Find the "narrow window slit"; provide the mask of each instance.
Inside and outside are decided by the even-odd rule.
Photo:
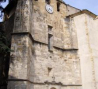
[[[60,9],[60,2],[57,2],[57,10],[59,13]]]
[[[52,69],[53,68],[49,68],[48,66],[48,77],[50,73]]]
[[[51,51],[53,50],[53,37],[52,30],[52,26],[48,26],[48,50]]]

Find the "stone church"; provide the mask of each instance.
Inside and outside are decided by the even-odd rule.
[[[6,31],[12,34],[8,34],[11,36],[11,49],[13,50],[10,55],[10,63],[8,76],[8,84],[7,89],[98,89],[98,35],[98,16],[93,13],[85,9],[86,10],[80,10],[67,4],[61,0],[18,0],[16,7],[14,6],[6,10],[6,7],[4,11],[6,14],[5,20],[8,19],[7,22],[6,29],[11,29]],[[9,14],[8,12],[11,8],[11,12]]]

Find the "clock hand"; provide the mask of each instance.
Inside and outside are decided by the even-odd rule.
[[[50,8],[47,10],[52,10]]]

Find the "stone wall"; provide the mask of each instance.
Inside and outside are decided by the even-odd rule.
[[[76,8],[69,5],[65,6],[67,7],[67,16],[74,14],[82,10]]]
[[[14,50],[11,54],[10,68],[9,73],[9,80],[8,89],[30,89],[35,88],[33,89],[41,88],[58,89],[65,88],[69,89],[73,88],[74,89],[81,89],[82,84],[81,83],[80,63],[79,57],[78,54],[77,40],[77,36],[76,30],[73,29],[74,24],[72,23],[70,18],[65,18],[67,15],[66,5],[63,3],[61,3],[59,13],[57,10],[57,0],[51,0],[51,4],[49,4],[53,7],[54,11],[53,14],[49,14],[46,10],[45,8],[46,4],[44,0],[37,0],[39,1],[31,0],[19,0],[15,15],[15,19],[14,21],[15,23],[12,38],[12,47],[11,45],[12,50]],[[53,49],[50,51],[48,47],[49,45],[48,41],[48,37],[49,31],[48,30],[50,25],[52,28],[52,34],[53,38],[52,43]]]
[[[35,58],[33,56],[31,60],[31,62],[35,65],[30,64],[32,65],[30,66],[32,70],[34,67],[34,70],[30,71],[29,80],[32,81],[39,83],[43,83],[47,81],[50,82],[55,81],[57,83],[61,82],[62,83],[66,85],[67,84],[77,84],[81,85],[81,81],[80,76],[81,78],[80,71],[80,65],[78,56],[77,51],[78,50],[72,50],[62,51],[64,50],[54,48],[53,51],[54,52],[49,52],[48,50],[48,46],[46,45],[44,45],[40,43],[41,44],[37,43],[34,43],[35,55],[34,54]]]
[[[65,19],[67,15],[68,12],[65,4],[61,3],[60,7],[60,11],[58,13],[57,8],[57,2],[56,0],[52,0],[50,5],[52,6],[54,10],[53,14],[49,14],[45,9],[46,3],[43,1],[34,1],[33,4],[33,17],[32,21],[33,25],[32,26],[34,27],[31,27],[33,32],[31,34],[33,35],[34,33],[34,39],[43,43],[46,43],[47,45],[48,41],[47,43],[48,39],[48,25],[54,27],[52,28],[53,32],[54,42],[54,46],[61,48],[66,49],[76,48],[77,50],[77,46],[73,47],[72,48],[72,44],[75,43],[71,40],[73,40],[73,34],[72,36],[73,32],[75,36],[77,34],[73,31],[72,31],[71,27],[68,26],[72,24],[71,23],[67,21],[65,21]],[[70,7],[70,10],[72,10],[74,9]],[[76,40],[75,39],[76,44],[77,44]],[[39,4],[44,4],[42,5]],[[74,12],[76,12],[75,10]],[[76,39],[78,38],[74,38]],[[43,39],[40,39],[41,38]]]
[[[73,86],[73,88],[81,89],[81,82],[80,65],[80,61],[78,55],[78,51],[76,50],[65,50],[65,51],[61,49],[55,48],[54,47],[53,52],[49,52],[48,50],[48,46],[45,44],[44,44],[37,42],[33,41],[28,37],[24,36],[20,36],[23,38],[19,39],[18,38],[16,35],[15,38],[17,38],[17,40],[12,40],[12,49],[16,51],[10,55],[14,55],[12,56],[16,57],[11,59],[12,61],[10,65],[9,78],[10,83],[9,81],[8,89],[16,89],[24,87],[26,87],[22,89],[32,89],[32,87],[35,89],[40,87],[42,86],[46,89],[47,87],[49,88],[52,86],[58,89],[62,88],[66,88],[67,87],[69,89]],[[26,81],[27,82],[26,84],[22,83]],[[19,83],[20,81],[24,81],[20,83]],[[17,83],[14,83],[15,82]],[[19,88],[16,88],[17,87]],[[31,88],[28,88],[29,87]]]
[[[76,28],[75,28],[77,31],[78,44],[79,50],[80,61],[81,65],[81,69],[82,79],[83,89],[97,89],[98,87],[98,83],[97,85],[98,79],[98,73],[97,69],[98,65],[97,67],[98,54],[97,56],[98,50],[97,46],[98,44],[98,40],[97,42],[98,36],[98,32],[97,27],[98,29],[97,23],[98,25],[98,19],[94,19],[93,17],[89,15],[84,13],[85,14],[78,15],[73,18],[73,23],[75,24]]]

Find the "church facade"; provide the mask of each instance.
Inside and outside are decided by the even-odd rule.
[[[11,48],[13,51],[10,55],[10,65],[9,70],[8,85],[8,89],[98,89],[98,46],[97,48],[98,42],[98,19],[96,15],[91,12],[87,10],[80,10],[67,4],[60,0],[18,0],[17,8],[16,8],[14,20],[14,25],[12,35]]]

